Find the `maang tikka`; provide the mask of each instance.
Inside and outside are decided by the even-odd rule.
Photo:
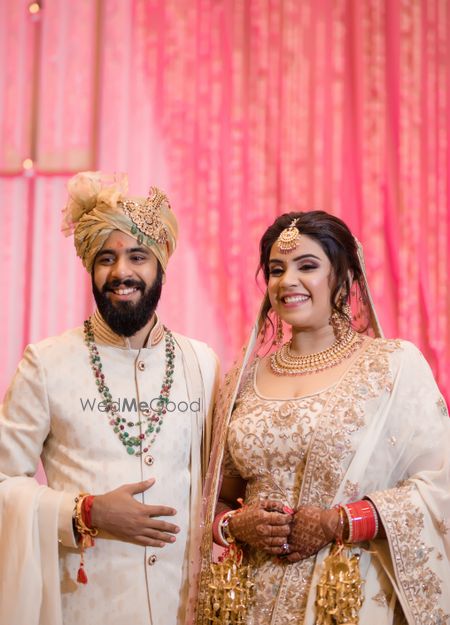
[[[298,245],[300,240],[301,235],[299,230],[296,225],[300,218],[296,218],[292,220],[290,225],[281,232],[277,240],[278,248],[280,252],[286,254],[290,252],[295,249]]]

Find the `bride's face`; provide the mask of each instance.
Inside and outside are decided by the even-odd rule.
[[[319,243],[306,235],[301,235],[297,248],[286,254],[279,251],[277,243],[272,246],[269,262],[269,271],[268,292],[272,308],[279,314],[283,321],[297,329],[306,329],[310,330],[319,329],[329,324],[329,320],[331,313],[331,303],[332,270],[330,261]]]

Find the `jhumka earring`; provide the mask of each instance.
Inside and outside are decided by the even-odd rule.
[[[352,317],[352,311],[349,302],[347,301],[343,308],[344,315],[346,316],[350,324]]]
[[[343,313],[341,313],[337,310],[333,310],[330,316],[329,324],[331,325],[335,336],[338,342],[342,340],[349,330],[351,322],[351,309],[348,301],[343,307]]]
[[[273,342],[273,345],[279,346],[282,345],[284,337],[283,326],[283,324],[280,316],[277,313],[276,318],[276,331]]]

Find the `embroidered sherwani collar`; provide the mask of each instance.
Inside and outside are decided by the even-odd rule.
[[[127,349],[131,349],[130,341],[129,338],[116,334],[107,324],[98,310],[97,308],[91,318],[92,325],[96,339],[100,343],[111,345]],[[155,346],[164,338],[164,327],[155,312],[155,323],[149,334],[146,342],[143,347],[148,348]]]

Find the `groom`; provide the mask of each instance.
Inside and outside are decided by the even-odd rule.
[[[67,234],[73,231],[76,250],[90,276],[98,310],[82,326],[27,347],[0,412],[0,580],[0,622],[10,625],[38,624],[182,625],[189,616],[189,586],[197,560],[201,486],[209,449],[210,409],[217,378],[217,360],[210,347],[167,330],[156,314],[167,264],[177,242],[177,224],[165,194],[153,187],[147,197],[129,198],[124,181],[105,181],[98,172],[84,172],[70,180],[64,227]],[[32,478],[41,456],[49,487],[39,487]]]

